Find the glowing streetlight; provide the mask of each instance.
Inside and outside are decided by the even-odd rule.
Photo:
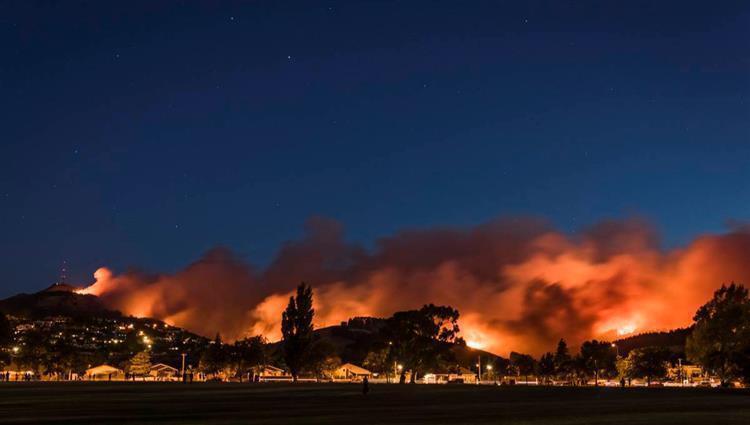
[[[20,349],[20,347],[16,346],[15,345],[12,349],[13,353],[18,353]]]

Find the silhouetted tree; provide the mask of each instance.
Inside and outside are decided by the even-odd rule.
[[[313,325],[312,321],[314,316],[312,288],[302,283],[297,287],[296,296],[291,296],[288,305],[282,316],[282,328],[284,359],[295,382],[297,381],[299,373],[305,366],[308,359],[313,342]]]
[[[734,377],[750,375],[750,327],[750,300],[748,296],[748,291],[744,286],[733,283],[728,286],[723,286],[715,292],[711,300],[698,309],[694,317],[695,324],[692,334],[688,336],[686,344],[686,353],[688,358],[719,377],[724,386]]]
[[[333,373],[341,364],[341,360],[336,354],[335,348],[329,340],[323,339],[315,339],[311,345],[307,357],[303,371],[310,373],[318,379],[330,379]]]
[[[16,353],[19,365],[34,372],[38,376],[45,372],[45,368],[49,353],[45,336],[39,330],[35,329],[25,333],[23,337],[23,343],[19,346],[20,352]]]
[[[384,374],[389,377],[393,367],[389,360],[389,355],[388,357],[389,350],[386,348],[377,348],[367,353],[367,354],[363,362],[363,367],[379,375]]]
[[[510,356],[511,363],[516,370],[519,376],[524,376],[524,381],[528,384],[530,375],[535,375],[536,373],[537,364],[533,357],[527,354],[522,354],[513,352]]]
[[[567,344],[564,339],[560,339],[558,343],[554,357],[555,371],[555,375],[560,379],[566,380],[569,379],[571,373],[572,361]]]
[[[628,376],[634,378],[645,378],[649,386],[653,379],[660,379],[666,376],[668,371],[667,364],[670,354],[668,350],[662,347],[645,347],[637,349],[631,351],[628,356],[627,369]]]
[[[263,336],[260,335],[235,341],[232,347],[231,357],[235,374],[242,380],[244,375],[251,371],[258,370],[266,363],[266,342]]]
[[[544,384],[549,384],[552,379],[556,373],[555,360],[554,356],[551,352],[547,352],[541,356],[538,365],[538,373],[540,378]]]
[[[45,373],[50,374],[55,374],[58,379],[69,376],[75,366],[78,355],[78,351],[70,343],[64,339],[60,339],[49,342],[47,348],[47,355],[45,356],[44,365]]]
[[[388,319],[385,330],[386,338],[390,343],[390,359],[403,364],[399,382],[404,383],[406,371],[410,371],[410,382],[414,383],[418,375],[425,369],[438,367],[441,362],[452,361],[453,353],[451,349],[454,344],[464,344],[463,339],[458,336],[460,331],[458,323],[459,311],[448,306],[438,306],[430,304],[424,306],[419,310],[414,310],[398,312]]]
[[[610,377],[616,375],[616,353],[613,349],[610,343],[595,340],[585,341],[581,346],[580,350],[581,364],[585,371],[587,376],[593,377],[595,381],[595,385],[598,385],[598,380],[600,376]]]
[[[230,361],[229,354],[227,351],[227,347],[223,343],[220,334],[217,333],[214,339],[206,348],[201,355],[199,362],[199,367],[202,372],[210,375],[217,376],[226,369]]]
[[[574,356],[571,360],[569,364],[569,369],[572,380],[574,385],[585,385],[586,382],[589,375],[588,365],[586,363],[585,359],[579,354]]]

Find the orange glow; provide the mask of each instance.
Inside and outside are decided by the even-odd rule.
[[[296,284],[305,279],[315,290],[316,327],[335,325],[354,316],[387,317],[396,311],[417,308],[426,303],[447,304],[459,309],[462,335],[471,346],[506,355],[512,350],[536,355],[552,349],[559,338],[565,338],[573,346],[591,338],[610,340],[637,332],[668,329],[689,325],[696,309],[705,302],[719,285],[733,281],[750,283],[750,233],[743,231],[703,236],[682,248],[667,252],[660,250],[649,226],[639,221],[616,221],[600,223],[573,238],[537,221],[523,218],[499,220],[469,229],[442,229],[402,232],[379,241],[373,253],[347,243],[336,223],[313,220],[304,239],[286,244],[267,270],[257,271],[225,251],[213,251],[184,270],[170,275],[114,274],[105,268],[96,271],[96,282],[80,292],[99,296],[107,305],[133,315],[157,317],[210,337],[219,332],[228,340],[259,333],[274,341],[280,337],[280,316]]]
[[[631,334],[635,332],[636,328],[634,325],[627,325],[617,329],[617,334],[621,336]]]
[[[466,345],[471,348],[478,349],[483,349],[487,346],[485,344],[479,341],[471,340],[466,340]]]

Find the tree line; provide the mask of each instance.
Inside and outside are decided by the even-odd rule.
[[[536,359],[529,354],[511,353],[510,358],[488,357],[485,361],[481,379],[500,379],[509,375],[527,380],[533,375],[542,385],[562,381],[575,385],[603,379],[644,379],[648,384],[667,376],[669,364],[675,364],[680,356],[718,377],[724,386],[737,379],[750,384],[750,298],[744,286],[732,283],[717,290],[711,299],[695,313],[693,330],[687,339],[684,353],[676,353],[660,346],[643,347],[620,353],[617,346],[607,341],[590,340],[582,343],[577,353],[571,353],[565,340],[560,339],[554,351],[547,352]],[[219,335],[192,351],[189,363],[196,366],[190,370],[212,377],[233,377],[239,379],[261,373],[265,365],[274,364],[287,369],[295,381],[302,375],[321,378],[330,377],[342,362],[336,347],[314,332],[313,290],[302,282],[291,297],[282,315],[282,339],[280,344],[270,344],[261,336],[248,337],[229,344],[223,342]],[[419,309],[397,312],[387,319],[378,322],[377,331],[369,335],[360,359],[363,367],[401,383],[415,382],[426,373],[437,371],[457,372],[460,368],[455,348],[466,346],[460,335],[459,312],[452,307],[429,304]],[[22,353],[13,353],[10,346],[13,340],[13,330],[5,315],[0,315],[0,366],[7,366],[12,358],[16,365],[36,373],[63,376],[72,372],[81,373],[96,362],[120,358],[116,364],[134,377],[146,375],[152,361],[150,351],[144,347],[137,333],[131,332],[116,353],[84,353],[62,340],[51,342],[41,331],[26,332]]]

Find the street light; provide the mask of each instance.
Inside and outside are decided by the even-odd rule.
[[[619,348],[616,343],[611,343],[611,345],[614,349],[615,347],[616,352],[616,356],[618,357],[620,356],[619,353]]]
[[[181,353],[182,360],[181,371],[181,378],[184,383],[186,379],[185,370],[185,362],[187,354],[185,353]]]
[[[476,365],[478,369],[478,379],[477,384],[480,384],[481,382],[481,356],[482,355],[478,356],[478,361]]]

